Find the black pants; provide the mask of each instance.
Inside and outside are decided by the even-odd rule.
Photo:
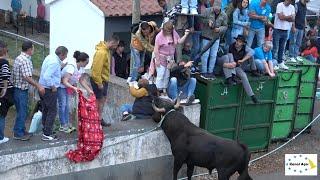
[[[42,119],[43,129],[43,133],[46,135],[52,135],[53,128],[54,122],[57,112],[57,92],[52,92],[52,90],[50,89],[45,89],[45,93],[41,98],[41,103],[43,112]]]
[[[14,104],[13,97],[13,92],[14,88],[8,88],[4,97],[0,98],[0,116],[5,117],[6,117],[8,111],[10,107]],[[0,87],[0,93],[2,89]]]

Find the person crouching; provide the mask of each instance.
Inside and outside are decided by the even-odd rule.
[[[133,104],[125,104],[120,107],[120,110],[123,116],[121,120],[121,121],[125,121],[135,119],[146,119],[151,118],[151,117],[154,113],[154,111],[152,105],[153,97],[157,97],[159,95],[158,92],[157,88],[155,84],[149,84],[149,81],[146,79],[140,79],[138,82],[138,88],[134,86],[134,83],[129,83],[129,91],[132,96],[136,98]]]

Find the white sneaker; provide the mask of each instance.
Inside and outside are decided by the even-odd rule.
[[[288,70],[290,68],[283,63],[285,62],[283,62],[278,65],[279,67],[280,68],[286,70]]]
[[[274,70],[279,70],[279,66],[277,64],[275,67],[274,65]]]
[[[181,13],[182,14],[188,14],[189,12],[188,8],[182,8]]]
[[[296,63],[298,61],[293,57],[292,56],[289,60],[289,62],[293,62]]]
[[[300,56],[299,55],[296,59],[297,61],[302,62],[303,60],[304,59]]]
[[[1,140],[0,139],[0,144],[5,143],[9,141],[9,138],[5,137]]]
[[[198,15],[198,13],[197,9],[193,9],[195,8],[191,9],[190,10],[190,14],[193,15]]]

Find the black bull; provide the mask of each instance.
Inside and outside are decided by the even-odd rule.
[[[194,166],[197,166],[207,168],[211,175],[212,170],[216,168],[218,173],[218,180],[228,180],[236,171],[241,175],[237,178],[240,180],[252,180],[248,173],[248,164],[250,159],[250,155],[247,146],[231,140],[218,137],[213,135],[191,123],[188,118],[178,111],[171,111],[175,108],[178,108],[179,104],[169,106],[167,105],[163,106],[162,102],[160,107],[158,103],[154,103],[155,115],[154,113],[153,118],[156,122],[160,122],[161,116],[165,115],[161,127],[169,140],[171,145],[171,148],[174,159],[173,179],[176,180],[178,172],[185,162],[187,165],[187,172],[188,180],[191,180],[192,175],[194,170]],[[155,102],[159,102],[159,98]]]

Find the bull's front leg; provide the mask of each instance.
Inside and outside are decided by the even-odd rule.
[[[173,180],[177,180],[177,175],[183,164],[183,163],[180,159],[176,158],[174,158],[174,163],[173,176]]]
[[[194,169],[194,165],[187,164],[187,174],[188,180],[191,180],[193,173]]]

